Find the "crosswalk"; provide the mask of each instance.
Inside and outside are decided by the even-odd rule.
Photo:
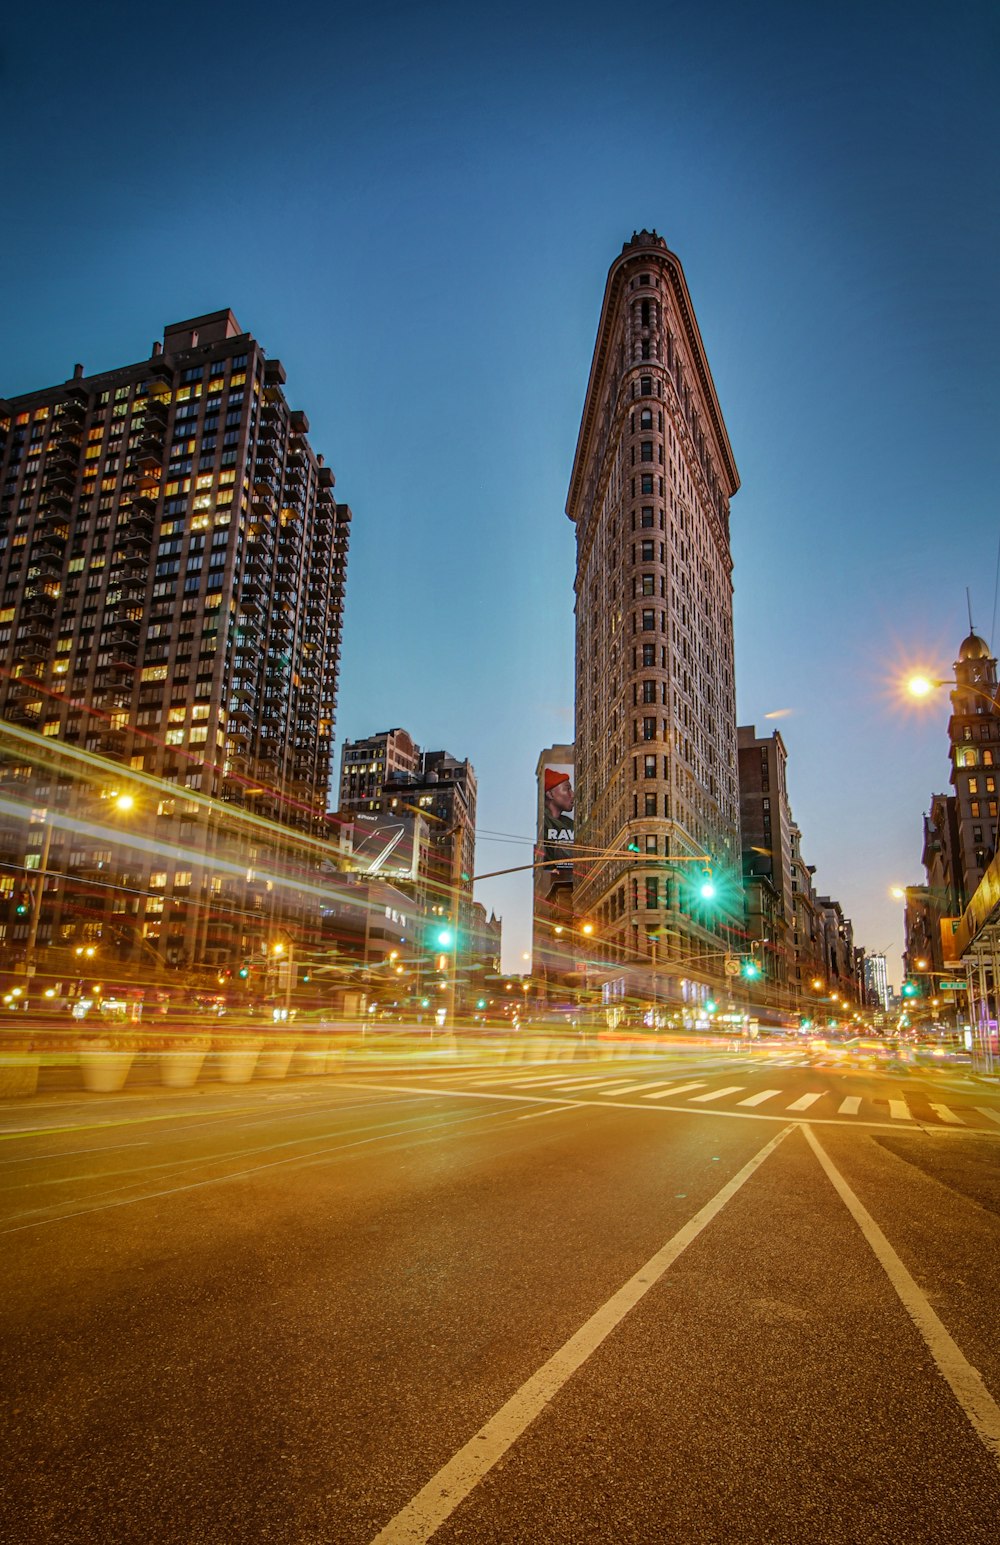
[[[624,1076],[535,1073],[518,1074],[511,1070],[504,1074],[469,1080],[476,1089],[517,1092],[559,1100],[675,1102],[695,1109],[716,1110],[728,1108],[735,1112],[795,1116],[807,1119],[853,1118],[861,1122],[886,1121],[903,1124],[991,1130],[1000,1126],[1000,1110],[984,1105],[963,1104],[961,1110],[917,1092],[894,1089],[883,1096],[844,1095],[833,1087],[797,1093],[776,1086],[754,1090],[745,1084],[717,1084],[707,1077],[679,1081],[652,1077]]]

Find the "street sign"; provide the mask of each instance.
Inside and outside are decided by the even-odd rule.
[[[725,974],[729,976],[739,976],[741,967],[739,958],[733,955],[726,955],[724,965]]]
[[[964,991],[968,988],[966,981],[950,980],[938,982],[938,991]]]

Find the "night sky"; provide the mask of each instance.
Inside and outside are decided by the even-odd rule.
[[[820,892],[839,897],[865,947],[889,950],[889,979],[899,985],[902,919],[889,885],[921,881],[921,815],[947,782],[947,702],[903,711],[893,681],[911,663],[948,677],[969,620],[995,645],[998,556],[998,81],[1000,10],[986,4],[663,4],[647,7],[416,4],[249,4],[25,8],[5,21],[0,79],[5,120],[0,395],[145,358],[166,324],[225,306],[287,367],[290,405],[302,408],[354,514],[337,743],[401,725],[424,747],[470,757],[479,776],[478,871],[530,861],[538,751],[572,736],[574,541],[564,504],[607,269],[635,228],[657,228],[684,266],[743,485],[732,506],[739,720],[786,739],[791,803]],[[519,970],[530,943],[530,878],[521,874],[478,889],[504,915],[505,967]]]

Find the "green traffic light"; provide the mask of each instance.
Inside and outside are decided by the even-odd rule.
[[[707,1012],[711,1014],[715,1012],[717,1007],[715,1000],[711,999],[707,999],[704,1006]]]
[[[751,959],[745,959],[741,966],[741,971],[744,976],[751,979],[760,976],[761,972],[760,967],[757,962]]]
[[[919,989],[918,984],[908,981],[903,983],[902,992],[903,996],[909,998],[916,997],[919,993]]]
[[[451,929],[447,928],[442,928],[438,933],[436,937],[437,944],[442,948],[447,948],[451,946],[454,941],[454,935]]]
[[[699,888],[699,894],[702,899],[713,899],[716,895],[716,888],[711,878],[707,878],[701,884]]]

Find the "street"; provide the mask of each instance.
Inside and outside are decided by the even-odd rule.
[[[0,1106],[5,1537],[24,1542],[279,1542],[283,1545],[400,1545],[405,1542],[852,1542],[996,1544],[1000,1514],[1000,1091],[960,1066],[912,1067],[805,1047],[581,1047],[557,1061],[550,1043],[517,1049],[523,1060],[427,1054],[347,1065],[338,1076],[105,1096],[58,1090]]]

